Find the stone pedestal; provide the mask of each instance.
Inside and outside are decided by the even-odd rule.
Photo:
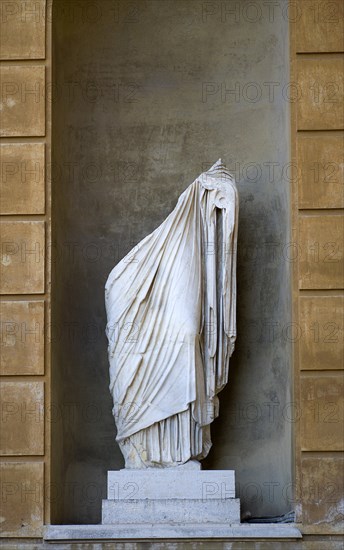
[[[189,463],[188,465],[172,468],[161,469],[157,468],[137,469],[128,469],[108,472],[107,500],[103,500],[102,507],[102,525],[127,526],[133,530],[137,527],[138,532],[144,525],[154,526],[158,529],[168,525],[173,526],[178,530],[178,526],[199,526],[202,532],[205,528],[209,533],[214,529],[240,523],[240,502],[235,497],[235,480],[234,471],[228,470],[201,470],[198,463]]]

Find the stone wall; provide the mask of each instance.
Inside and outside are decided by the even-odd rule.
[[[285,511],[290,500],[267,492],[295,483],[293,506],[305,540],[297,542],[212,542],[213,548],[285,548],[314,550],[339,548],[342,489],[339,482],[343,459],[341,382],[342,300],[340,229],[342,210],[342,84],[338,79],[343,50],[343,7],[342,0],[280,3],[274,8],[263,2],[165,2],[154,9],[154,2],[98,4],[71,2],[64,16],[65,2],[55,1],[53,18],[50,0],[1,0],[1,95],[1,377],[1,480],[2,530],[6,548],[42,547],[43,524],[67,521],[96,521],[107,468],[120,468],[122,458],[115,444],[107,384],[106,341],[104,335],[103,284],[110,268],[136,242],[166,217],[182,188],[221,155],[237,177],[241,199],[239,337],[229,385],[221,397],[221,417],[213,426],[214,447],[205,466],[236,468],[246,508],[258,514]],[[51,69],[54,41],[54,176],[51,180]],[[289,270],[292,266],[294,332],[289,333]],[[54,329],[50,320],[51,268],[53,264]],[[54,193],[54,235],[51,239],[50,190]],[[106,548],[108,544],[81,542],[72,547]],[[180,548],[208,546],[205,541],[179,543]],[[291,156],[294,177],[280,171]],[[293,340],[293,372],[289,367],[289,342]],[[122,548],[140,548],[149,543],[127,543]],[[54,344],[52,380],[50,360],[51,336]],[[257,490],[265,490],[263,502],[254,497]],[[291,50],[288,54],[288,25],[291,29]],[[293,232],[287,230],[291,210]]]

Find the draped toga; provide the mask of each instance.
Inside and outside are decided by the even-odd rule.
[[[110,368],[110,389],[113,399],[113,413],[117,429],[117,440],[124,456],[126,468],[163,467],[180,465],[191,459],[203,459],[211,448],[210,424],[218,415],[218,394],[228,381],[229,359],[233,352],[236,335],[236,252],[238,217],[238,197],[234,179],[219,160],[210,170],[201,174],[181,195],[175,208],[161,225],[143,240],[112,269],[105,286],[105,299],[107,318],[106,330]]]

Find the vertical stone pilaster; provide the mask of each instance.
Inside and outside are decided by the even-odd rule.
[[[294,3],[291,27],[291,80],[297,93],[292,105],[291,135],[294,170],[292,197],[292,227],[298,253],[294,263],[293,286],[293,319],[297,332],[294,343],[294,399],[298,412],[295,424],[295,459],[298,494],[297,521],[301,523],[304,533],[317,534],[334,534],[340,531],[342,487],[338,473],[343,466],[341,453],[344,449],[343,430],[343,400],[342,396],[343,370],[342,348],[343,340],[343,231],[344,227],[343,196],[343,135],[344,125],[343,62],[344,54],[343,13],[344,5],[342,0],[332,1],[314,0],[305,2]]]
[[[50,449],[49,444],[49,422],[44,413],[50,402],[50,373],[48,332],[50,313],[50,268],[47,256],[50,240],[50,179],[48,175],[50,152],[50,134],[51,116],[49,90],[51,59],[51,15],[51,5],[44,0],[10,0],[0,3],[0,39],[1,111],[2,119],[0,143],[1,286],[1,362],[2,422],[1,431],[2,533],[4,537],[41,537],[44,523],[49,521],[49,504],[44,497],[44,488],[49,482]]]

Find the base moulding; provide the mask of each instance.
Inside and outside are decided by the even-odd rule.
[[[47,542],[66,541],[76,541],[97,540],[101,541],[122,540],[183,539],[235,539],[240,540],[249,539],[253,540],[266,539],[282,540],[303,538],[301,532],[292,524],[259,524],[217,525],[205,524],[189,525],[185,526],[169,524],[164,525],[160,524],[141,525],[118,525],[114,526],[94,525],[50,525],[45,527],[44,538]]]

